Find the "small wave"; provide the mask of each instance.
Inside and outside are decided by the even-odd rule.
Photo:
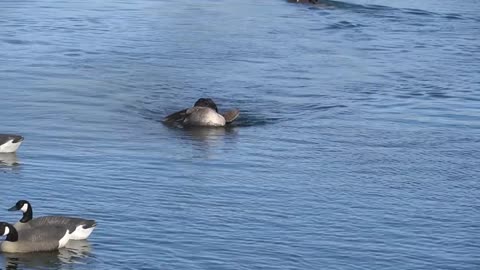
[[[448,13],[446,14],[442,14],[443,18],[449,20],[463,20],[467,21],[480,22],[480,19],[478,18],[463,15],[454,13]]]
[[[51,43],[43,41],[35,41],[16,39],[0,39],[0,41],[8,44],[17,45],[51,45]]]
[[[341,21],[330,25],[325,28],[328,29],[348,29],[353,28],[362,27],[365,25],[359,24],[358,24],[346,21]]]
[[[2,39],[2,41],[9,44],[18,45],[28,44],[28,42],[23,40],[13,39]]]
[[[47,45],[50,44],[46,42],[32,41],[17,39],[1,39],[1,41],[8,44],[17,45],[29,45],[34,44],[43,45]]]
[[[324,8],[332,8],[347,9],[352,8],[363,7],[362,5],[343,2],[339,1],[325,0],[312,0],[297,2],[294,0],[287,0],[287,2],[305,4],[309,5],[314,9],[318,9],[319,7]]]
[[[460,20],[469,19],[459,14],[453,13],[448,13],[444,14],[433,12],[426,10],[411,8],[399,8],[382,5],[368,4],[357,4],[331,0],[317,0],[313,1],[309,1],[305,3],[310,5],[312,9],[318,10],[318,7],[332,8],[337,9],[350,10],[354,12],[366,14],[370,15],[376,15],[382,17],[386,17],[394,19],[400,17],[406,14],[411,15],[425,17],[441,17],[446,19],[455,20]],[[345,28],[357,27],[362,25],[354,25],[356,24],[345,27],[344,25],[340,25],[340,29]],[[332,29],[338,29],[337,27]],[[335,25],[332,27],[336,27]]]
[[[344,105],[340,105],[342,104],[336,105],[327,105],[314,104],[310,104],[305,106],[305,108],[309,110],[322,111],[330,110],[331,109],[341,108],[345,108],[348,106]]]
[[[156,110],[145,108],[140,108],[137,106],[129,105],[128,107],[134,111],[138,112],[142,118],[143,117],[145,119],[157,122],[162,122],[163,119],[167,114],[163,112]]]
[[[426,11],[425,10],[415,9],[406,8],[401,10],[404,11],[402,12],[409,14],[424,16],[433,16],[438,14],[432,12]]]
[[[282,120],[281,119],[280,117],[270,117],[254,115],[246,113],[245,114],[241,114],[239,118],[234,122],[230,125],[233,127],[242,127],[261,126],[268,125],[276,123]]]
[[[445,13],[444,18],[454,20],[459,20],[463,19],[462,15],[458,14],[446,14]]]
[[[445,93],[441,92],[429,92],[428,95],[429,96],[433,98],[451,98],[453,97]]]

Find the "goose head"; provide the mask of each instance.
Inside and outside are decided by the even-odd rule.
[[[4,222],[0,222],[0,235],[2,236],[6,236],[6,241],[17,241],[18,239],[18,234],[16,230],[11,224]]]
[[[29,202],[25,200],[19,200],[14,206],[8,209],[8,211],[22,211],[24,213],[28,211],[30,209],[31,211],[31,206]]]
[[[218,110],[217,106],[214,101],[210,98],[200,98],[195,102],[194,107],[207,107],[212,109],[218,112]]]
[[[28,201],[24,200],[19,200],[14,206],[8,209],[8,211],[21,211],[23,212],[23,216],[20,222],[24,223],[30,221],[33,217],[33,211],[31,205]]]
[[[10,230],[8,224],[9,223],[1,222],[0,223],[0,235],[4,236],[8,236],[10,232]]]

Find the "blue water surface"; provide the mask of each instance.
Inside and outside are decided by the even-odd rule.
[[[324,2],[317,6],[288,3],[282,0],[129,1],[119,0],[74,0],[70,1],[4,0],[0,4],[0,133],[21,133],[26,139],[16,155],[0,155],[0,220],[15,223],[21,214],[5,211],[21,198],[32,201],[35,216],[58,214],[97,219],[98,227],[87,241],[75,243],[57,253],[26,255],[0,254],[0,268],[17,269],[367,269],[480,269],[480,2],[476,0],[452,1],[349,0]],[[165,127],[160,121],[165,115],[192,105],[200,97],[212,97],[221,109],[240,108],[241,116],[231,129],[184,130]]]

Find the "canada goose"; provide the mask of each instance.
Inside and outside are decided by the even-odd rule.
[[[22,253],[46,251],[52,251],[64,247],[70,239],[68,230],[59,226],[39,226],[34,228],[26,229],[19,231],[13,226],[11,224],[4,222],[0,222],[0,235],[7,237],[0,245],[0,249],[2,252],[13,253]]]
[[[12,153],[16,151],[19,147],[20,146],[24,139],[22,136],[18,135],[4,134],[0,134],[0,153]]]
[[[297,3],[312,4],[319,4],[317,3],[321,1],[318,0],[287,0],[287,2],[293,3]]]
[[[169,124],[177,124],[186,127],[194,126],[215,127],[222,127],[234,121],[238,117],[240,113],[238,109],[234,109],[227,112],[223,114],[218,113],[218,109],[216,105],[212,99],[208,98],[201,98],[196,101],[193,108],[188,108],[175,113],[171,114],[164,118],[164,123]]]
[[[96,226],[95,220],[88,220],[80,218],[76,218],[60,216],[46,216],[35,218],[33,218],[33,210],[31,205],[28,201],[24,200],[19,200],[15,205],[7,210],[12,211],[17,211],[19,210],[23,212],[23,217],[14,226],[18,231],[22,231],[26,229],[30,229],[38,227],[47,226],[59,226],[70,231],[69,236],[71,240],[82,240],[88,238]]]

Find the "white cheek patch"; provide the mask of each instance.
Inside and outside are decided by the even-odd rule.
[[[3,236],[5,236],[9,234],[10,232],[9,228],[7,227],[5,227],[5,230]]]
[[[25,213],[28,209],[28,204],[25,203],[20,210]]]

